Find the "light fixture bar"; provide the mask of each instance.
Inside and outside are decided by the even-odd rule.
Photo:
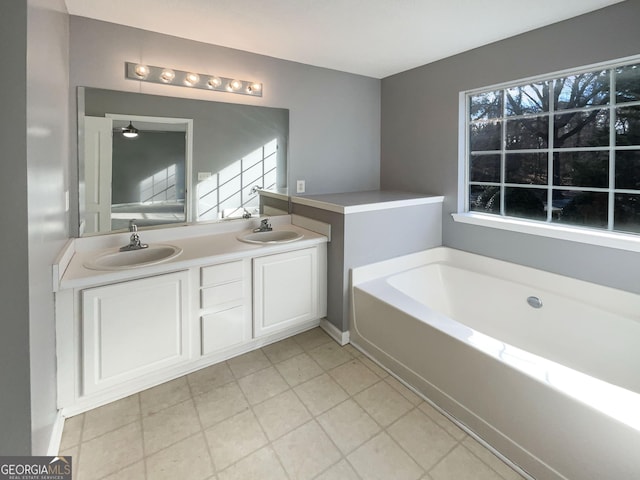
[[[258,97],[262,97],[262,83],[251,81],[235,79],[208,74],[184,71],[163,67],[153,66],[137,63],[125,62],[126,68],[126,77],[134,80],[192,88],[246,95]]]

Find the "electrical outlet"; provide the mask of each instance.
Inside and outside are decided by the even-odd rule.
[[[208,179],[213,174],[210,172],[198,172],[198,181],[202,181]]]
[[[306,188],[305,181],[306,180],[297,180],[296,189],[296,193],[304,193]]]

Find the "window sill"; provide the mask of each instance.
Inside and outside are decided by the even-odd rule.
[[[453,213],[452,218],[457,222],[481,226],[558,239],[636,252],[640,252],[640,236],[622,233],[592,230],[584,228],[538,222],[501,217],[479,213]]]

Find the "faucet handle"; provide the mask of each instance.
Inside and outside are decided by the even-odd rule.
[[[138,228],[136,224],[134,219],[131,219],[129,222],[129,232],[137,232]]]

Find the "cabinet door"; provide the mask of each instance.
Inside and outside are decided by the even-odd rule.
[[[318,315],[318,257],[316,248],[302,250],[255,258],[254,263],[254,328],[256,337],[284,329],[306,321],[315,319]]]
[[[85,395],[137,378],[187,359],[188,326],[187,303],[184,298],[188,280],[186,271],[83,290],[82,295],[83,349],[82,353],[83,391]]]

